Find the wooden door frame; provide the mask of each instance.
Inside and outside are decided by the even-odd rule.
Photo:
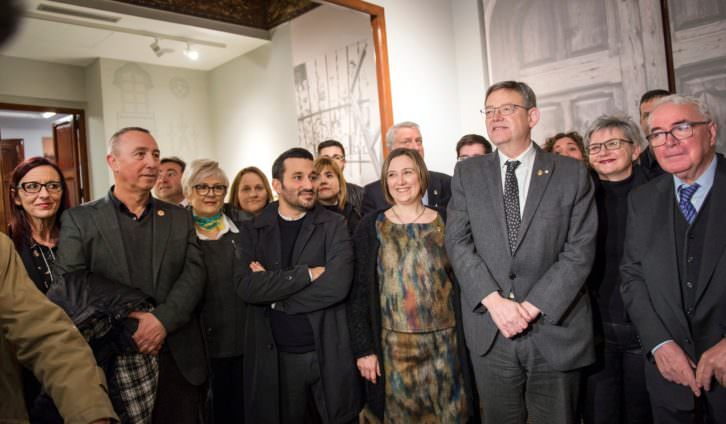
[[[78,109],[63,107],[27,105],[23,104],[4,103],[0,102],[0,109],[37,112],[54,112],[58,114],[67,114],[78,115],[79,141],[79,165],[81,174],[82,192],[81,190],[82,202],[91,201],[90,194],[87,145],[86,132],[86,124],[85,111],[82,109]]]
[[[388,150],[387,144],[385,141],[385,135],[388,130],[394,123],[393,116],[389,66],[386,29],[384,8],[380,6],[361,0],[328,0],[323,2],[336,5],[364,13],[369,15],[371,24],[375,54],[375,61],[378,91],[380,121],[381,133],[381,141],[383,157],[387,156]]]

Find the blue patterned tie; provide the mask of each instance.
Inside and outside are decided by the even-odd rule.
[[[506,222],[507,226],[508,241],[511,253],[513,253],[517,244],[518,233],[521,222],[519,199],[518,182],[515,172],[516,168],[520,165],[520,161],[508,161],[504,164],[507,166],[505,177],[504,200]]]
[[[694,183],[693,185],[682,184],[678,187],[679,197],[679,207],[683,215],[689,224],[692,224],[697,214],[697,212],[690,200],[699,187],[700,187],[698,183]]]

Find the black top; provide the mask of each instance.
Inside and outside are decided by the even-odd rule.
[[[305,314],[293,315],[278,311],[273,308],[270,316],[270,320],[273,336],[278,349],[283,352],[301,353],[315,351],[315,346],[314,335],[308,318]],[[278,222],[280,231],[281,245],[281,265],[282,269],[287,269],[291,267],[294,246],[303,223],[303,219],[299,219],[294,221],[287,221],[278,216]]]
[[[152,246],[153,234],[153,223],[152,214],[154,208],[149,195],[149,201],[140,217],[134,214],[119,200],[114,196],[112,187],[109,194],[115,209],[128,266],[131,284],[135,287],[146,291],[153,286]],[[154,292],[145,294],[153,296]]]
[[[18,253],[19,253],[29,277],[30,277],[40,291],[46,293],[53,282],[53,276],[51,272],[51,266],[54,264],[57,247],[50,248],[46,246],[38,244],[33,239],[28,243],[24,243]]]
[[[627,179],[615,182],[599,180],[595,174],[595,197],[598,213],[598,229],[596,243],[596,252],[592,270],[587,282],[591,289],[596,308],[594,312],[596,321],[615,323],[625,323],[629,322],[619,289],[620,285],[620,276],[619,267],[623,252],[627,215],[628,195],[633,188],[646,182],[646,178],[641,169],[634,167],[633,172]]]
[[[352,204],[347,201],[342,211],[337,205],[330,206],[328,205],[320,205],[324,207],[324,208],[336,213],[341,214],[345,219],[349,234],[352,236],[354,233],[357,226],[360,221],[360,215]]]

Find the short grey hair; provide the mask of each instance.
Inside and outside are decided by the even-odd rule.
[[[602,115],[593,121],[588,127],[585,133],[584,142],[585,146],[590,146],[591,136],[596,132],[605,129],[617,129],[621,130],[625,138],[633,142],[634,146],[638,146],[642,148],[645,146],[645,142],[643,138],[639,127],[629,116],[617,114],[619,115]]]
[[[418,124],[414,122],[410,121],[404,121],[396,124],[389,128],[387,132],[385,137],[387,144],[388,149],[392,150],[394,142],[395,136],[396,131],[402,128],[410,128],[418,130],[420,134],[420,128]]]
[[[701,99],[691,96],[673,94],[667,96],[658,98],[655,102],[648,118],[648,126],[651,127],[651,122],[654,111],[661,105],[668,103],[679,105],[690,105],[688,104],[696,105],[700,113],[706,121],[713,121],[712,114],[707,104]]]
[[[523,106],[527,109],[537,107],[536,96],[532,88],[524,82],[509,80],[511,81],[503,81],[495,83],[488,88],[485,97],[485,102],[493,92],[504,89],[515,91],[523,98],[524,104]]]
[[[151,135],[150,130],[140,127],[124,127],[113,134],[109,140],[108,153],[114,155],[118,152],[118,148],[120,141],[121,137],[125,134],[129,132],[136,131]]]
[[[185,197],[188,198],[191,193],[193,186],[208,177],[215,177],[221,179],[228,188],[229,186],[229,180],[225,173],[219,166],[218,162],[208,159],[197,159],[192,162],[183,173],[182,180],[182,186]]]

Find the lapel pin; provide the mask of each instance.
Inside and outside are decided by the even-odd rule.
[[[160,209],[160,210],[157,211],[157,215],[160,217],[161,217],[165,216],[165,211]]]
[[[538,169],[536,174],[538,175],[536,176],[541,176],[543,175],[543,171],[540,169]]]
[[[546,168],[544,171],[545,174],[548,174],[549,172],[548,168],[547,170]]]
[[[438,195],[438,190],[434,189],[433,192],[434,195]]]

